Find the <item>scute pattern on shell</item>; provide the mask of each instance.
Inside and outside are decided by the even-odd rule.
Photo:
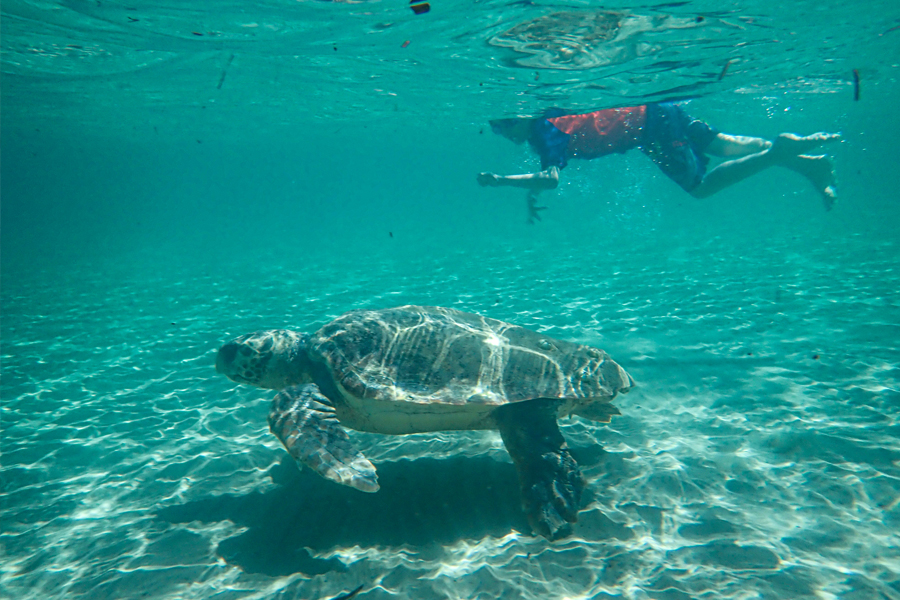
[[[569,398],[611,400],[617,393],[626,391],[634,384],[628,374],[602,350],[556,339],[504,322],[447,308],[405,306],[383,310],[359,310],[342,315],[314,334],[310,341],[312,353],[322,358],[332,371],[335,381],[355,397],[403,402],[462,404],[470,403],[496,405],[539,398]]]

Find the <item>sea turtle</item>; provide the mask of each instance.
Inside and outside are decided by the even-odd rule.
[[[498,429],[519,475],[524,511],[534,531],[552,540],[568,535],[577,516],[584,483],[577,464],[569,452],[557,424],[557,418],[572,414],[603,423],[619,412],[610,401],[633,386],[633,379],[602,350],[552,338],[519,326],[449,308],[404,306],[381,310],[357,310],[343,314],[311,335],[283,329],[262,331],[238,337],[220,347],[215,368],[233,381],[281,391],[274,398],[268,419],[271,430],[280,439],[292,457],[327,479],[370,493],[379,490],[375,468],[356,447],[344,428],[383,434],[405,434],[438,431]]]

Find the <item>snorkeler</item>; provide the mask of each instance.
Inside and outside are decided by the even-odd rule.
[[[510,186],[528,189],[529,222],[541,218],[537,212],[545,208],[536,206],[536,196],[540,191],[557,188],[560,171],[571,158],[590,159],[639,147],[664,173],[695,198],[705,198],[772,166],[781,166],[806,177],[820,194],[826,211],[832,209],[836,196],[834,169],[827,155],[807,155],[809,151],[824,143],[840,140],[840,134],[818,133],[803,137],[783,132],[773,141],[760,138],[724,134],[706,124],[687,115],[679,105],[672,103],[653,103],[640,106],[608,109],[582,114],[568,114],[559,109],[550,109],[541,117],[490,120],[493,131],[518,144],[527,142],[540,157],[542,170],[538,172],[504,176],[484,171],[476,177],[481,186]],[[707,173],[708,155],[728,158]]]

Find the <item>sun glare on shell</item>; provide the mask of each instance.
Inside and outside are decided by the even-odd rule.
[[[486,337],[485,342],[486,344],[499,347],[501,344],[501,339],[495,335],[491,335],[491,336]]]

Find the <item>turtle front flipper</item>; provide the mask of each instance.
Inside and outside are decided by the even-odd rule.
[[[327,479],[366,492],[376,492],[379,488],[375,468],[355,446],[337,417],[335,409],[330,400],[324,396],[315,384],[304,384],[287,388],[274,397],[268,418],[271,431],[278,437],[293,458]]]
[[[538,399],[498,407],[494,414],[501,436],[518,472],[524,511],[533,530],[552,541],[571,534],[571,523],[576,522],[584,483],[579,467],[569,452],[556,420],[558,400]]]

